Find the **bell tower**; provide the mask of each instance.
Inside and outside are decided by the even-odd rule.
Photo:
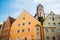
[[[45,17],[44,10],[44,6],[43,8],[42,4],[39,4],[37,7],[37,13],[38,17],[43,17],[44,18]]]

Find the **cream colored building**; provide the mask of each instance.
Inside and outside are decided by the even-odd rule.
[[[51,11],[48,15],[43,23],[44,36],[44,39],[47,40],[60,40],[60,20],[59,15],[58,17],[55,13],[54,15],[54,12]]]

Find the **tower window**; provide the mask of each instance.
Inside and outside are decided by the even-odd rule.
[[[40,11],[40,15],[41,17],[41,13]]]

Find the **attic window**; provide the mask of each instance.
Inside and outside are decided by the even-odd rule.
[[[25,18],[26,17],[23,17],[23,21]]]
[[[20,24],[17,25],[20,26]]]
[[[28,25],[32,24],[30,23],[32,22],[28,22]]]
[[[25,24],[26,23],[22,23],[23,27]]]

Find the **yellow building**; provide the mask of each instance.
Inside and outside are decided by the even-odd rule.
[[[43,23],[44,36],[44,39],[47,40],[60,40],[60,36],[59,37],[58,39],[58,33],[60,35],[60,21],[59,22],[60,18],[58,16],[51,11]],[[59,31],[59,32],[58,32],[58,31]]]
[[[15,21],[12,25],[10,32],[10,35],[9,40],[43,40],[43,35],[42,26],[40,22],[38,21],[33,17],[25,10],[24,12],[23,10],[23,12]]]

